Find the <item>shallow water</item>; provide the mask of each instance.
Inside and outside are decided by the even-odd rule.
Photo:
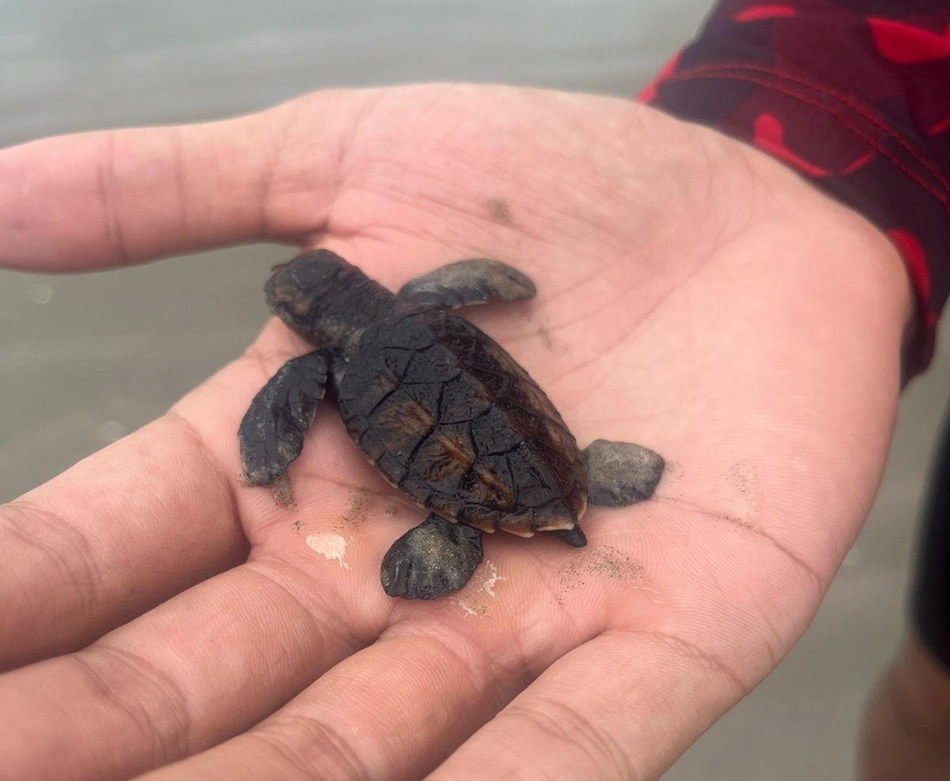
[[[105,125],[160,122],[221,116],[259,108],[314,88],[439,80],[491,81],[630,95],[643,85],[668,55],[694,32],[707,7],[701,0],[624,1],[620,0],[539,0],[463,2],[444,0],[350,0],[346,3],[308,0],[284,0],[278,3],[165,0],[30,1],[0,3],[0,143],[10,143],[48,133]]]
[[[186,121],[234,115],[321,87],[443,80],[492,81],[632,96],[699,24],[709,4],[695,0],[547,0],[460,2],[430,0],[322,2],[291,0],[270,3],[158,0],[0,0],[0,147],[50,134],[97,127]],[[0,271],[0,382],[5,403],[0,414],[0,499],[8,500],[58,473],[82,457],[161,414],[175,399],[243,349],[265,320],[259,292],[264,269],[286,252],[272,247],[244,247],[97,275],[43,277]],[[668,775],[669,779],[797,781],[801,778],[849,778],[856,722],[867,688],[899,638],[913,514],[933,430],[950,374],[950,357],[944,351],[933,371],[907,394],[887,478],[866,530],[835,583],[812,629],[786,662],[762,687],[717,724]]]

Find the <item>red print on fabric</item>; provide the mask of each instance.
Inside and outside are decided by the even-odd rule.
[[[750,7],[739,12],[733,16],[733,20],[737,22],[749,22],[768,19],[793,17],[797,15],[796,11],[793,7],[786,5],[773,5],[763,5]]]
[[[658,87],[661,83],[674,75],[678,67],[681,57],[681,53],[677,53],[673,58],[671,58],[659,73],[655,79],[642,90],[638,97],[639,100],[646,103],[650,103],[655,99]]]
[[[841,170],[833,172],[805,159],[790,149],[785,142],[785,130],[781,121],[776,117],[766,112],[756,117],[753,123],[753,141],[756,146],[776,157],[792,165],[809,176],[817,178],[833,175],[842,175],[852,173],[867,164],[874,156],[874,152],[868,152],[860,156]]]
[[[798,168],[808,175],[816,177],[826,176],[828,171],[803,159],[790,150],[784,143],[784,128],[780,120],[771,114],[761,114],[754,120],[753,133],[753,140],[756,146],[768,152],[774,156]]]
[[[950,117],[949,117],[939,121],[930,127],[927,131],[929,135],[937,135],[950,128]]]
[[[895,63],[907,64],[933,61],[950,57],[950,26],[946,29],[942,35],[897,21],[879,18],[869,18],[868,22],[878,51],[885,57]]]

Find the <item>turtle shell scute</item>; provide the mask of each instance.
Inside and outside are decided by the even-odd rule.
[[[462,318],[438,310],[394,316],[365,330],[337,389],[341,413],[350,436],[390,482],[419,504],[446,518],[489,531],[499,527],[527,537],[539,528],[569,528],[584,511],[588,491],[586,470],[578,446],[552,403],[525,371],[493,340]]]

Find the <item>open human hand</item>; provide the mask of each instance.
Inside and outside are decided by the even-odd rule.
[[[527,272],[539,289],[533,302],[463,312],[522,363],[556,404],[582,447],[597,437],[641,443],[663,454],[669,466],[653,500],[625,509],[590,508],[584,520],[589,546],[578,551],[540,535],[529,541],[498,534],[485,538],[485,563],[464,591],[434,602],[393,601],[379,586],[379,561],[395,539],[425,516],[386,485],[350,441],[332,404],[321,405],[302,455],[289,469],[297,503],[283,508],[266,489],[242,486],[236,429],[253,395],[287,358],[311,349],[275,319],[250,349],[152,423],[0,510],[0,709],[0,778],[120,779],[154,770],[150,778],[504,779],[650,779],[658,777],[693,740],[773,669],[803,631],[871,506],[887,451],[900,383],[900,351],[911,291],[897,253],[882,234],[766,156],[727,138],[624,100],[508,88],[438,85],[318,93],[252,116],[207,125],[103,132],[45,140],[0,152],[0,265],[49,271],[103,268],[255,239],[332,249],[390,288],[458,257],[493,256]]]

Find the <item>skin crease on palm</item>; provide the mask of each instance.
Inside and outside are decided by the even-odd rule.
[[[121,779],[154,770],[153,779],[555,779],[655,779],[714,721],[773,669],[806,627],[869,510],[880,478],[897,408],[901,339],[913,312],[910,287],[898,255],[882,234],[765,154],[626,100],[508,88],[439,85],[316,94],[253,116],[201,126],[97,133],[46,140],[0,152],[0,263],[11,268],[57,271],[103,268],[255,239],[333,249],[393,290],[410,278],[456,258],[490,255],[530,274],[540,292],[533,303],[468,309],[464,315],[499,340],[551,396],[583,447],[597,437],[638,442],[659,451],[670,464],[653,501],[622,509],[590,508],[584,523],[590,545],[578,551],[540,535],[528,541],[502,534],[486,537],[486,563],[461,595],[427,603],[389,599],[379,585],[379,562],[395,538],[424,517],[387,487],[348,439],[332,403],[323,403],[291,475],[297,506],[277,506],[268,490],[241,486],[236,430],[252,396],[285,360],[308,347],[273,320],[254,345],[156,421],[0,510],[0,666],[0,778]],[[306,541],[342,537],[342,561],[318,554]]]

